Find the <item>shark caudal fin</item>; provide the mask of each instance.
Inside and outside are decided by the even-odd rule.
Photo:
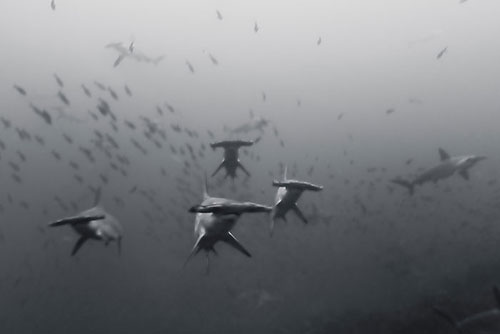
[[[453,316],[447,312],[440,309],[436,307],[433,307],[433,311],[442,318],[452,325],[457,331],[457,332],[461,333],[461,330],[459,324],[457,320],[453,318]]]
[[[74,217],[64,218],[60,220],[49,223],[49,227],[54,227],[66,225],[84,224],[89,223],[96,220],[101,220],[105,218],[105,215],[96,215],[94,216],[78,216]]]
[[[85,236],[81,236],[76,242],[72,250],[71,255],[72,256],[74,256],[82,246],[88,239],[89,238]]]
[[[411,182],[405,180],[399,179],[394,179],[390,181],[393,183],[399,185],[406,188],[409,192],[410,196],[414,194],[414,184]]]
[[[224,235],[220,240],[230,245],[248,257],[252,257],[251,255],[232,234],[233,233],[228,232],[228,233]]]
[[[450,158],[450,156],[444,149],[440,148],[438,150],[440,156],[440,160],[442,161],[449,160]]]

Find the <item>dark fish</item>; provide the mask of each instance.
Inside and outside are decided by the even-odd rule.
[[[114,90],[112,88],[108,86],[108,90],[113,99],[118,100],[118,96]]]
[[[0,116],[0,121],[1,121],[5,129],[7,129],[11,127],[11,121],[7,119],[2,116],[1,118]]]
[[[30,105],[32,109],[32,110],[44,120],[47,124],[51,125],[52,123],[52,118],[49,113],[45,110],[40,109],[32,104]]]
[[[438,60],[447,52],[447,48],[449,47],[445,47],[444,49],[440,51],[436,57]]]
[[[223,20],[223,17],[219,10],[216,10],[216,14],[218,19],[221,20]]]
[[[84,92],[87,97],[92,97],[92,95],[89,89],[83,84],[81,86]]]
[[[209,57],[211,61],[213,64],[214,65],[218,65],[218,60],[210,53],[209,52]]]
[[[74,143],[73,142],[73,140],[68,134],[64,133],[62,135],[63,137],[66,141],[67,142],[70,144]]]
[[[124,87],[124,89],[125,91],[128,96],[132,96],[132,93],[130,89],[126,84]]]
[[[21,95],[26,96],[27,93],[26,93],[25,89],[19,86],[14,84],[13,86]]]
[[[106,86],[103,84],[97,81],[94,81],[94,84],[100,89],[104,91],[106,91]]]
[[[51,8],[54,12],[56,9],[56,7],[55,0],[52,0],[51,3]]]
[[[70,104],[70,103],[66,96],[65,95],[62,91],[59,91],[58,94],[58,96],[62,102],[66,104],[68,107]]]
[[[337,116],[337,120],[341,120],[343,118],[344,114],[342,113],[341,113]]]
[[[255,22],[254,27],[254,31],[256,34],[259,30],[259,27],[256,21]]]
[[[172,105],[171,105],[167,103],[165,103],[165,104],[167,108],[171,113],[175,113],[175,110]]]
[[[61,160],[61,156],[57,151],[53,150],[52,149],[51,153],[54,157],[56,160]]]
[[[54,73],[54,77],[57,83],[61,88],[64,87],[64,83],[63,82],[60,78],[56,73]]]
[[[320,36],[317,41],[317,45],[319,46],[322,42],[322,40]]]
[[[395,112],[395,109],[393,108],[388,109],[386,110],[386,114],[389,115]]]
[[[186,64],[191,73],[194,73],[195,72],[194,68],[190,62],[186,60]]]

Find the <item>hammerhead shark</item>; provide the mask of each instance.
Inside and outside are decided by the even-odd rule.
[[[413,195],[415,186],[431,182],[436,183],[440,180],[448,178],[456,173],[463,177],[465,180],[469,180],[469,170],[480,161],[487,158],[483,156],[469,155],[451,157],[446,151],[439,147],[439,153],[441,162],[436,166],[429,169],[416,176],[413,180],[408,181],[399,178],[391,180],[391,182],[404,187],[408,189],[410,195]]]
[[[236,176],[236,171],[239,167],[248,177],[250,174],[244,166],[240,163],[239,156],[239,148],[246,146],[252,146],[255,141],[232,140],[227,140],[209,144],[214,150],[220,147],[224,149],[224,157],[221,163],[212,175],[212,177],[216,175],[223,167],[226,169],[226,176],[224,177],[230,176],[233,180]]]
[[[203,193],[203,200],[201,204],[191,207],[188,212],[196,213],[194,232],[196,239],[194,246],[185,264],[195,255],[204,250],[207,256],[207,274],[209,271],[209,253],[212,252],[217,255],[214,245],[218,242],[221,241],[231,246],[248,257],[252,256],[236,238],[231,232],[239,217],[244,213],[271,212],[271,207],[250,202],[239,202],[234,200],[222,198],[212,197],[208,194],[206,176]]]
[[[95,191],[95,197],[93,207],[80,213],[76,216],[64,218],[50,223],[49,226],[54,227],[66,225],[70,225],[80,236],[73,248],[71,255],[74,256],[85,242],[90,239],[99,240],[103,241],[106,246],[112,241],[116,241],[118,246],[119,253],[121,253],[121,242],[123,233],[123,229],[119,221],[114,217],[103,209],[99,204],[101,193],[100,188]]]
[[[121,42],[114,43],[110,43],[105,46],[106,48],[110,48],[114,50],[119,54],[118,58],[114,61],[114,67],[117,67],[125,58],[129,58],[135,60],[139,62],[154,63],[152,64],[157,65],[160,61],[164,59],[164,55],[154,58],[148,56],[143,53],[135,48],[133,42],[127,47]]]
[[[283,180],[281,181],[273,180],[273,186],[278,187],[278,190],[275,199],[275,204],[271,212],[270,232],[273,233],[276,218],[280,218],[286,221],[286,213],[291,210],[306,224],[309,222],[297,205],[298,200],[304,191],[321,191],[324,186],[316,185],[311,183],[300,181],[287,179],[287,166],[284,170]]]

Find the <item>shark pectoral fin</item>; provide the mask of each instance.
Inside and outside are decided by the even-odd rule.
[[[185,267],[192,257],[199,253],[199,252],[201,249],[200,244],[205,237],[205,235],[203,234],[199,236],[189,255],[184,264],[183,267]]]
[[[71,256],[74,256],[82,246],[88,239],[86,236],[81,236],[77,241],[74,246],[72,251]]]
[[[50,223],[49,224],[50,227],[54,227],[59,226],[71,224],[71,225],[76,224],[85,224],[95,220],[101,220],[105,218],[105,215],[98,215],[94,216],[79,216],[66,218]]]
[[[298,204],[294,204],[291,208],[302,221],[306,224],[308,223],[308,221],[304,214],[302,212],[297,205]]]
[[[442,161],[444,161],[450,159],[450,156],[444,149],[440,148],[438,149],[439,153],[441,162]]]
[[[234,248],[238,250],[245,255],[249,257],[251,257],[251,255],[240,243],[230,232],[227,233],[220,239],[230,245]]]
[[[467,170],[465,169],[463,169],[459,171],[460,176],[462,176],[465,180],[469,180],[470,176],[469,178],[469,174]]]
[[[250,174],[246,168],[238,161],[238,166],[249,178]]]
[[[223,168],[225,164],[225,160],[224,159],[213,173],[211,176],[212,177],[216,175],[222,168],[222,166]]]

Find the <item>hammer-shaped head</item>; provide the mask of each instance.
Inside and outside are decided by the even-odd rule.
[[[323,188],[323,186],[317,185],[307,182],[293,180],[289,180],[281,181],[274,180],[273,182],[273,186],[278,187],[284,187],[288,189],[304,190],[315,191],[321,191]]]
[[[203,205],[197,205],[190,208],[188,212],[195,213],[202,213],[225,214],[237,214],[239,215],[245,213],[271,212],[272,207],[264,205],[257,204],[252,202],[229,202],[227,203],[222,203]]]

